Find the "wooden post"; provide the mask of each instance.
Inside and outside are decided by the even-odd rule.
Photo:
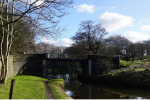
[[[13,97],[14,90],[15,84],[15,80],[14,78],[11,82],[10,92],[9,97],[9,99],[12,99]]]

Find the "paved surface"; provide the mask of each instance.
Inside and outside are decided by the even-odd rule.
[[[44,81],[45,86],[46,90],[47,99],[54,99],[53,95],[52,97],[52,91],[51,93],[50,89],[48,85],[48,81]]]

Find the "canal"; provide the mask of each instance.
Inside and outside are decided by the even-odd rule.
[[[63,78],[65,81],[65,85],[64,89],[65,93],[72,97],[72,98],[77,99],[150,99],[150,90],[146,90],[131,88],[127,88],[119,87],[119,88],[103,86],[99,84],[90,83],[86,83],[78,81],[76,77],[77,77],[78,73],[78,71],[73,70],[69,70],[65,71],[61,70],[62,71],[51,72],[47,73],[47,75],[52,77]]]

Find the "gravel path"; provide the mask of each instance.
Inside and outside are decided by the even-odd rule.
[[[51,93],[50,89],[48,85],[48,81],[44,81],[45,86],[46,90],[47,99],[54,99],[53,95],[52,97],[52,91]]]

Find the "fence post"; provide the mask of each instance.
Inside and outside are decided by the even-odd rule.
[[[11,82],[10,92],[9,97],[9,99],[12,99],[13,97],[14,90],[15,84],[15,80],[14,78]]]

